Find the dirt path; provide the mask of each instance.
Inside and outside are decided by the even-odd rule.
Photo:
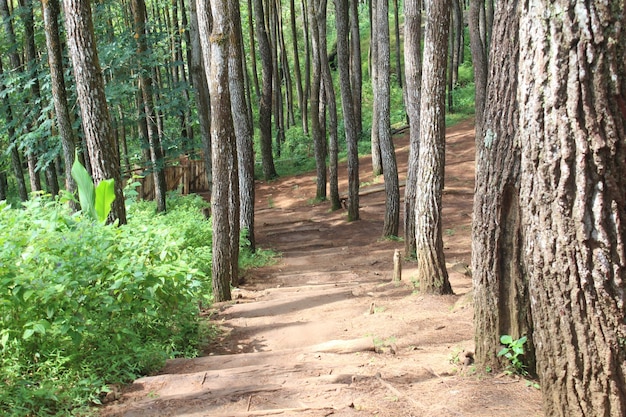
[[[426,296],[414,292],[410,282],[414,265],[404,262],[402,284],[391,283],[394,249],[403,250],[403,242],[380,240],[384,207],[383,178],[372,178],[370,160],[361,158],[362,197],[360,222],[347,223],[345,211],[330,212],[328,203],[312,204],[315,193],[315,174],[307,174],[257,186],[256,217],[259,246],[279,250],[284,255],[278,264],[249,272],[242,287],[234,291],[235,302],[216,306],[214,320],[224,331],[223,337],[207,350],[207,356],[191,360],[170,360],[160,375],[142,378],[127,388],[120,399],[104,408],[101,416],[415,416],[542,416],[540,392],[521,381],[479,374],[472,365],[464,366],[464,351],[474,350],[469,265],[474,161],[473,126],[468,122],[448,130],[446,185],[444,196],[444,234],[447,263],[455,296]],[[400,172],[405,173],[409,138],[395,137]]]

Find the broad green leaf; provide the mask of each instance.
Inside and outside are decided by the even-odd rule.
[[[512,344],[513,341],[512,336],[508,335],[502,335],[500,339],[500,342],[503,344],[508,346],[508,345]]]
[[[27,330],[26,328],[22,336],[22,339],[26,340],[30,338],[35,332],[36,331],[32,328],[28,328]]]
[[[105,223],[108,216],[111,210],[112,204],[115,199],[114,179],[109,179],[105,180],[102,180],[98,185],[95,190],[95,210],[97,214],[98,221],[101,223]]]
[[[75,160],[72,166],[71,173],[75,181],[76,181],[79,195],[79,199],[83,213],[95,220],[97,216],[95,209],[95,191],[92,178],[84,167],[79,161],[76,150],[75,156]]]

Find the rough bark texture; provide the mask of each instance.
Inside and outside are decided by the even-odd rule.
[[[59,0],[42,0],[44,23],[49,66],[51,79],[52,95],[56,116],[57,123],[62,143],[63,155],[65,162],[65,186],[67,191],[74,195],[76,188],[76,184],[71,174],[71,169],[75,155],[75,136],[69,111],[64,75],[63,60],[61,50],[61,43],[59,35],[59,28],[58,19],[60,11]],[[74,211],[78,208],[75,202],[71,201],[70,206]]]
[[[239,2],[235,0],[228,0],[233,24],[233,29],[230,36],[231,40],[229,64],[230,77],[229,75],[232,113],[237,143],[236,147],[239,172],[239,196],[240,222],[238,228],[246,231],[246,235],[250,244],[249,248],[254,251],[256,247],[254,231],[254,198],[255,194],[254,175],[253,129],[252,122],[248,117],[249,111],[245,94],[243,57],[243,40],[239,7]],[[232,249],[238,250],[238,247]]]
[[[118,219],[120,224],[126,224],[126,215],[119,161],[112,133],[110,117],[105,95],[102,73],[98,58],[91,14],[90,2],[86,0],[64,0],[65,24],[70,54],[72,61],[78,99],[80,104],[83,130],[87,144],[91,168],[94,181],[98,184],[101,180],[113,178],[115,182],[115,197],[109,217],[111,221]]]
[[[372,171],[375,177],[383,173],[383,164],[380,146],[379,127],[378,109],[379,101],[378,97],[379,93],[378,86],[378,46],[377,35],[378,31],[377,6],[377,2],[383,0],[371,0],[371,33],[370,56],[370,75],[372,86],[373,97],[371,131],[370,137],[371,145]]]
[[[416,225],[416,244],[417,274],[420,292],[447,294],[452,292],[448,278],[443,250],[442,227],[442,194],[444,186],[445,140],[445,102],[447,51],[450,14],[450,0],[427,0],[425,4],[428,18],[425,28],[424,53],[420,114],[420,137],[415,207]]]
[[[230,26],[228,22],[228,0],[222,0],[209,3],[207,0],[197,0],[197,14],[200,33],[207,33],[209,25],[207,19],[212,18],[212,30],[209,37],[201,36],[201,41],[211,100],[211,124],[212,164],[214,181],[211,198],[213,237],[212,283],[215,301],[226,301],[231,299],[230,284],[238,281],[238,277],[232,274],[237,270],[232,266],[236,256],[233,252],[232,242],[233,224],[231,220],[234,211],[232,206],[237,179],[237,162],[234,151],[236,141],[231,110],[228,63],[230,44]]]
[[[505,365],[497,356],[500,346],[500,336],[506,334],[516,339],[527,335],[524,359],[528,372],[535,373],[533,331],[527,278],[522,261],[519,192],[520,170],[518,132],[517,75],[519,71],[519,10],[517,0],[500,1],[494,28],[494,42],[497,47],[491,55],[487,91],[487,105],[484,115],[484,134],[476,139],[476,188],[474,206],[472,265],[474,288],[474,319],[476,338],[476,361],[483,366],[496,370]]]
[[[259,104],[259,115],[260,143],[263,173],[265,180],[269,180],[278,176],[274,164],[272,149],[272,127],[271,129],[272,115],[272,54],[265,23],[265,14],[262,0],[254,0],[255,25],[256,27],[259,53],[262,65],[262,87],[261,96]]]
[[[600,2],[585,0],[557,0],[547,4],[543,2],[522,3],[520,26],[520,69],[519,90],[521,165],[520,204],[522,208],[523,250],[528,272],[538,367],[546,416],[626,416],[626,227],[626,76],[626,13],[623,0]]]
[[[389,6],[389,0],[377,0],[376,4],[377,8],[375,15],[377,19],[376,31],[377,55],[375,63],[377,76],[376,81],[376,92],[375,96],[378,122],[378,135],[383,167],[386,201],[386,206],[383,230],[383,237],[397,236],[399,227],[400,197],[398,176],[394,145],[391,137],[390,114],[390,65]]]
[[[343,114],[344,118],[344,127],[348,151],[348,221],[359,220],[359,171],[358,150],[357,146],[358,136],[357,128],[355,120],[353,104],[353,95],[351,87],[349,62],[350,54],[348,39],[349,21],[348,0],[335,0],[337,40],[337,59],[339,72]]]
[[[296,19],[295,2],[294,0],[290,0],[290,26],[292,38],[293,55],[294,63],[294,72],[298,104],[300,111],[302,127],[304,132],[306,132],[308,128],[307,113],[304,111],[305,105],[304,103],[306,99],[304,95],[302,84],[302,78],[300,66],[299,56],[301,52],[298,46],[298,35],[296,27]]]
[[[152,80],[149,66],[144,63],[150,53],[147,42],[146,21],[146,8],[144,0],[132,0],[131,5],[134,21],[134,28],[137,53],[139,57],[140,68],[139,73],[139,85],[142,96],[143,112],[140,117],[145,118],[147,125],[147,134],[149,145],[152,174],[154,179],[155,200],[157,204],[157,212],[166,212],[166,184],[164,170],[164,164],[160,136],[157,126],[153,95]]]
[[[404,202],[404,223],[405,257],[414,258],[416,251],[415,220],[415,212],[416,184],[418,164],[420,131],[420,111],[422,70],[421,53],[421,18],[422,0],[405,0],[404,5],[405,24],[404,31],[405,45],[404,50],[405,74],[405,99],[410,128],[410,144]]]

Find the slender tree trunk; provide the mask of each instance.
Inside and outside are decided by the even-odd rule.
[[[285,85],[285,96],[287,115],[284,124],[284,128],[287,129],[291,126],[295,125],[294,106],[293,101],[293,86],[287,53],[284,32],[284,28],[282,16],[282,7],[281,0],[275,0],[276,13],[277,19],[277,39],[280,49],[280,75]]]
[[[421,40],[422,34],[421,21],[422,0],[405,0],[404,6],[405,22],[404,32],[405,36],[405,45],[404,45],[406,81],[405,90],[405,99],[410,129],[409,133],[410,143],[404,202],[404,224],[405,256],[411,258],[415,257],[416,251],[415,218],[415,205],[417,181],[417,172],[419,164],[420,114],[422,67],[421,58]]]
[[[272,106],[272,54],[266,27],[265,22],[265,14],[263,6],[263,0],[254,0],[256,27],[258,42],[258,47],[262,65],[262,93],[259,105],[259,115],[260,143],[262,162],[263,175],[265,180],[270,180],[278,176],[275,169],[272,148],[272,130],[271,126]]]
[[[376,42],[377,58],[374,64],[376,68],[376,94],[375,94],[378,124],[378,136],[380,143],[384,177],[386,199],[385,204],[385,214],[383,230],[383,237],[397,236],[399,227],[400,196],[398,176],[394,145],[391,137],[390,114],[390,58],[389,13],[389,0],[376,0]]]
[[[296,25],[296,21],[295,0],[290,0],[290,26],[292,38],[292,45],[294,54],[294,70],[296,89],[299,107],[301,116],[301,120],[303,131],[307,131],[307,114],[304,110],[305,106],[304,101],[305,99],[302,84],[302,80],[299,57],[301,51],[299,50],[298,43],[298,35]]]
[[[351,88],[353,99],[353,105],[356,129],[357,133],[357,138],[360,139],[363,132],[362,119],[362,66],[359,23],[358,12],[358,0],[349,0],[350,47],[350,68]]]
[[[626,200],[626,86],[623,79],[626,72],[626,11],[623,0],[611,0],[602,4],[587,0],[559,0],[552,2],[520,3],[520,63],[518,97],[521,161],[520,202],[523,233],[522,254],[528,275],[538,370],[546,416],[624,416],[626,412]]]
[[[337,210],[341,208],[341,205],[338,186],[338,127],[336,98],[333,80],[327,54],[323,52],[320,56],[320,66],[322,82],[328,113],[328,128],[329,144],[328,148],[329,166],[329,182],[331,210]],[[318,24],[319,32],[319,48],[322,52],[327,50],[327,0],[321,0],[319,5],[320,9]]]
[[[372,171],[374,176],[380,176],[383,172],[382,157],[380,148],[379,123],[380,119],[376,116],[379,114],[378,104],[379,106],[378,74],[378,44],[376,34],[378,30],[378,26],[379,22],[377,18],[377,2],[382,0],[371,0],[372,7],[371,12],[371,27],[370,64],[370,71],[373,94],[374,98],[372,108],[371,144]]]
[[[396,70],[397,81],[400,88],[403,88],[403,74],[401,60],[401,45],[399,15],[399,9],[398,0],[393,0],[394,8],[394,22],[395,46]]]
[[[480,10],[484,5],[484,0],[470,0],[470,6],[468,19],[470,34],[470,40],[474,70],[475,90],[475,128],[477,137],[482,137],[483,131],[483,116],[486,100],[487,74],[487,64],[488,66],[486,44],[483,42],[480,30]]]
[[[256,52],[254,31],[253,16],[254,12],[253,9],[252,0],[247,0],[248,10],[248,18],[249,40],[250,46],[249,48],[251,67],[252,65],[253,83],[256,98],[259,99],[261,95],[260,91],[256,59]]]
[[[356,121],[354,114],[354,102],[353,93],[351,88],[350,69],[350,52],[348,39],[349,23],[349,13],[348,0],[335,0],[337,40],[337,61],[339,72],[340,84],[344,122],[344,127],[347,145],[348,161],[348,220],[351,221],[359,220],[359,171],[358,148],[357,146],[358,136]]]
[[[246,236],[250,244],[249,248],[254,252],[256,247],[254,231],[254,201],[255,197],[253,135],[252,120],[248,118],[249,111],[245,94],[244,82],[243,51],[243,40],[239,7],[239,2],[235,0],[229,0],[230,14],[232,18],[233,26],[230,36],[231,40],[229,62],[229,84],[231,99],[232,114],[237,144],[236,148],[238,161],[239,173],[238,181],[239,189],[240,224],[235,225],[238,230],[246,230]],[[233,250],[239,250],[237,245]]]
[[[198,113],[199,124],[203,154],[203,159],[209,187],[209,192],[211,192],[213,183],[212,170],[211,129],[210,123],[211,119],[210,97],[206,74],[206,69],[204,68],[198,23],[198,19],[196,5],[196,0],[191,0],[190,7],[190,27],[191,49],[191,62],[190,66],[191,78],[194,86],[196,105]],[[210,34],[211,29],[210,25],[208,29]]]
[[[161,145],[161,135],[155,122],[156,114],[154,107],[152,81],[149,68],[142,62],[140,57],[140,66],[139,83],[142,96],[144,114],[147,124],[147,134],[149,142],[152,174],[154,179],[154,184],[155,200],[157,204],[157,212],[166,212],[166,186],[164,170],[164,163]],[[131,3],[134,20],[134,27],[135,37],[137,44],[137,54],[141,57],[145,57],[150,54],[148,47],[146,38],[147,34],[146,29],[146,12],[144,0],[132,0]]]
[[[59,33],[58,19],[60,11],[59,0],[42,0],[48,59],[51,78],[52,95],[58,127],[60,132],[63,151],[63,155],[65,162],[65,186],[68,192],[72,194],[76,193],[76,184],[71,174],[71,169],[75,155],[75,145],[76,141],[68,105],[67,94],[65,84],[63,63]],[[78,208],[72,200],[69,205],[74,211]]]
[[[120,224],[126,224],[125,202],[122,190],[122,181],[118,155],[115,151],[115,146],[112,134],[110,117],[105,95],[102,73],[98,58],[91,14],[90,2],[86,0],[63,0],[65,15],[65,26],[67,34],[69,51],[72,61],[78,98],[81,107],[82,125],[89,152],[92,174],[96,183],[106,179],[115,179],[115,196],[109,220],[113,221],[117,219]]]
[[[311,128],[315,153],[316,171],[316,199],[321,200],[326,200],[326,191],[327,177],[326,166],[325,139],[320,122],[320,112],[321,78],[322,73],[321,62],[321,58],[325,53],[320,44],[321,39],[319,31],[320,24],[317,17],[320,13],[318,9],[320,5],[317,0],[308,0],[309,16],[312,57],[312,62],[311,101],[310,106]]]
[[[311,60],[310,35],[307,10],[308,10],[306,0],[302,0],[301,4],[303,20],[304,44],[305,61],[304,72],[304,92],[303,90],[304,100],[303,107],[301,110],[303,114],[308,114],[308,101],[311,90]],[[308,117],[305,122],[304,132],[305,136],[309,134],[308,121]]]
[[[8,96],[5,100],[4,106],[0,106],[4,108],[6,122],[10,145],[11,161],[13,172],[16,179],[18,189],[18,193],[21,201],[28,201],[28,193],[25,180],[20,156],[18,148],[15,142],[16,136],[14,125],[13,111]],[[0,57],[0,91],[5,91],[6,87],[3,83],[3,73],[2,60]]]
[[[444,186],[445,148],[445,103],[447,50],[450,13],[450,0],[425,0],[426,13],[429,17],[425,27],[424,53],[420,113],[420,137],[415,209],[416,223],[416,257],[418,265],[417,274],[420,292],[446,294],[452,293],[445,264],[442,234],[442,194]]]

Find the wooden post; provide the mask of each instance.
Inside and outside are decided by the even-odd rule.
[[[394,268],[393,273],[393,281],[401,281],[401,274],[402,266],[401,261],[400,252],[397,248],[394,252],[393,259]]]

